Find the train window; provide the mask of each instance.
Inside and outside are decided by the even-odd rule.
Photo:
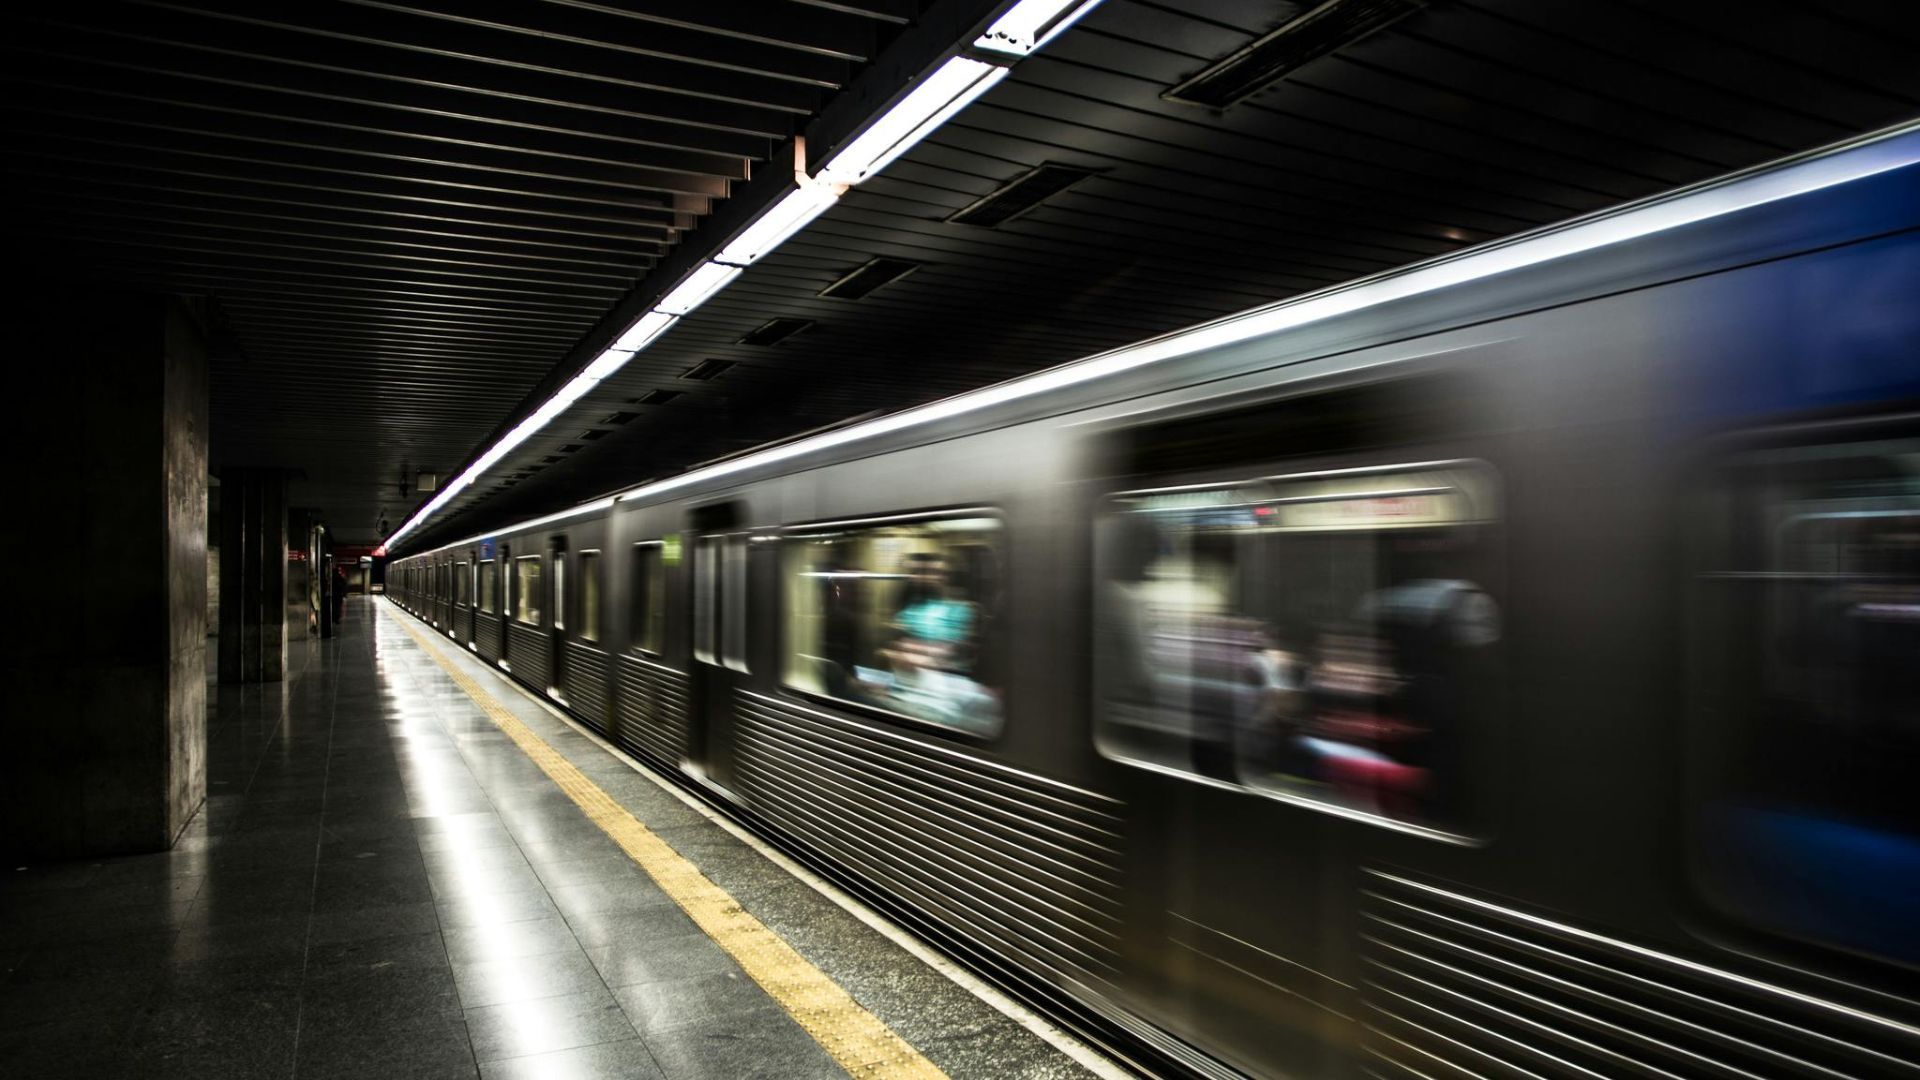
[[[578,636],[585,641],[598,641],[600,637],[600,560],[598,551],[583,551],[579,554],[580,598],[578,621]]]
[[[493,560],[483,560],[479,565],[478,597],[480,610],[484,613],[491,614],[496,613],[496,595],[498,584],[497,563]]]
[[[1101,585],[1097,596],[1098,742],[1106,754],[1298,801],[1435,828],[1455,826],[1462,816],[1460,746],[1467,723],[1487,710],[1493,654],[1500,635],[1497,478],[1480,462],[1445,462],[1264,478],[1237,484],[1128,493],[1115,498],[1099,524]]]
[[[783,648],[783,682],[791,688],[974,734],[991,735],[1001,730],[1004,713],[998,663],[1003,530],[999,518],[981,510],[957,514],[914,516],[808,527],[789,536],[781,553],[786,609]]]
[[[524,624],[538,626],[541,621],[540,590],[541,580],[541,556],[523,556],[514,562],[515,579],[512,589],[513,614],[515,619]]]
[[[566,602],[567,598],[566,579],[567,560],[563,553],[556,552],[552,557],[553,589],[553,628],[562,631],[565,627]]]
[[[717,663],[717,624],[720,613],[715,606],[720,580],[719,564],[724,541],[722,536],[706,536],[699,539],[695,560],[694,649],[695,659],[708,664]]]
[[[662,541],[650,541],[635,545],[632,602],[633,647],[656,656],[662,652],[665,629],[665,584]]]
[[[1920,800],[1913,795],[1913,763],[1920,760],[1920,528],[1920,438],[1768,449],[1737,456],[1724,464],[1705,493],[1707,544],[1699,656],[1704,661],[1700,739],[1691,763],[1698,782],[1691,833],[1693,873],[1712,904],[1747,924],[1832,946],[1920,965],[1920,937],[1912,932],[1913,897],[1920,896]]]
[[[748,671],[747,654],[749,536],[742,534],[727,537],[724,549],[722,596],[725,608],[721,621],[723,662],[726,667],[744,673]]]
[[[464,608],[469,606],[470,602],[469,588],[470,582],[469,562],[462,561],[455,564],[454,575],[454,601],[456,606]]]

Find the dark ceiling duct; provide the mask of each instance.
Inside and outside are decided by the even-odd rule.
[[[707,358],[682,372],[679,378],[696,381],[712,381],[735,365],[735,361],[717,358]]]
[[[751,331],[739,339],[738,344],[761,346],[769,346],[787,339],[805,330],[813,325],[812,321],[793,318],[775,318]]]
[[[663,405],[683,395],[683,391],[656,389],[651,390],[639,397],[632,400],[632,404],[641,405]]]
[[[920,264],[904,260],[885,258],[876,258],[844,275],[820,291],[818,296],[849,300],[861,299],[882,287],[910,274],[919,268]]]
[[[949,222],[986,227],[995,227],[1019,215],[1095,173],[1095,170],[1050,163],[1045,163],[1005,184],[947,218]]]
[[[1362,40],[1426,6],[1426,0],[1328,0],[1219,61],[1161,95],[1167,100],[1223,110],[1273,85],[1316,60]]]

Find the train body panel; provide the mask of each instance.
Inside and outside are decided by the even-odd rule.
[[[1264,335],[713,475],[634,492],[611,505],[399,561],[402,606],[427,611],[418,565],[537,565],[435,610],[440,625],[640,758],[674,770],[981,968],[1139,1035],[1197,1070],[1313,1075],[1744,1070],[1753,1075],[1910,1075],[1920,1055],[1912,900],[1839,859],[1869,856],[1897,883],[1920,882],[1920,832],[1883,790],[1920,747],[1909,732],[1859,715],[1920,700],[1892,670],[1915,566],[1891,522],[1920,511],[1903,469],[1920,460],[1920,304],[1920,169],[1908,164],[1687,222],[1501,273],[1383,299]],[[1909,133],[1747,179],[1751,184],[1871,151],[1913,160]],[[1787,858],[1820,868],[1829,884],[1799,885]],[[555,560],[565,563],[561,628],[553,627]]]

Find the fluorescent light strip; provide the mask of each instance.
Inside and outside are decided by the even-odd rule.
[[[1044,46],[1098,5],[1102,0],[1021,0],[992,24],[984,35],[974,41],[975,48],[1017,57],[1024,57]]]
[[[744,267],[750,265],[811,222],[833,205],[845,190],[845,185],[808,181],[782,198],[724,247],[714,258],[714,262]]]
[[[742,271],[741,267],[710,261],[700,265],[656,303],[652,313],[680,316],[690,313],[733,281]]]
[[[673,315],[654,310],[644,314],[613,343],[609,348],[631,353],[639,351],[668,330],[678,318]]]
[[[886,166],[1007,75],[1009,68],[959,56],[949,59],[856,138],[827,161],[815,178],[832,183],[857,184]]]
[[[1920,122],[1855,141],[1840,148],[1812,152],[1780,163],[1760,166],[1629,207],[1608,211],[1260,308],[893,415],[772,448],[619,493],[617,501],[636,501],[824,450],[931,423],[1157,363],[1566,257],[1920,164]],[[548,519],[510,525],[487,535],[516,531]],[[477,536],[433,550],[473,542]]]

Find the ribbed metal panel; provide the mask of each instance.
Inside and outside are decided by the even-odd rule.
[[[551,648],[547,633],[541,628],[531,627],[509,620],[507,628],[509,650],[507,656],[514,675],[527,684],[539,690],[545,690],[551,683]]]
[[[619,678],[618,703],[620,720],[616,738],[623,747],[659,766],[670,769],[676,768],[687,753],[688,732],[689,682],[686,674],[631,654],[623,654],[618,661]]]
[[[1920,1075],[1920,1028],[1873,1011],[1754,979],[1397,875],[1369,871],[1363,902],[1370,1050],[1378,1076],[1915,1077]]]
[[[478,617],[475,638],[478,650],[483,656],[491,660],[499,660],[502,656],[502,636],[499,617],[495,615],[483,613]]]
[[[564,684],[561,688],[575,714],[590,727],[604,736],[608,733],[608,655],[601,650],[573,641],[562,641],[565,658],[563,669]]]
[[[473,639],[472,612],[470,608],[456,607],[454,612],[453,625],[453,635],[456,641],[462,644],[466,644]]]
[[[743,693],[736,699],[737,736],[736,763],[739,792],[758,811],[795,839],[972,943],[1030,972],[1064,982],[1104,981],[1115,970],[1120,922],[1121,804],[1116,800],[868,724],[757,694]]]

